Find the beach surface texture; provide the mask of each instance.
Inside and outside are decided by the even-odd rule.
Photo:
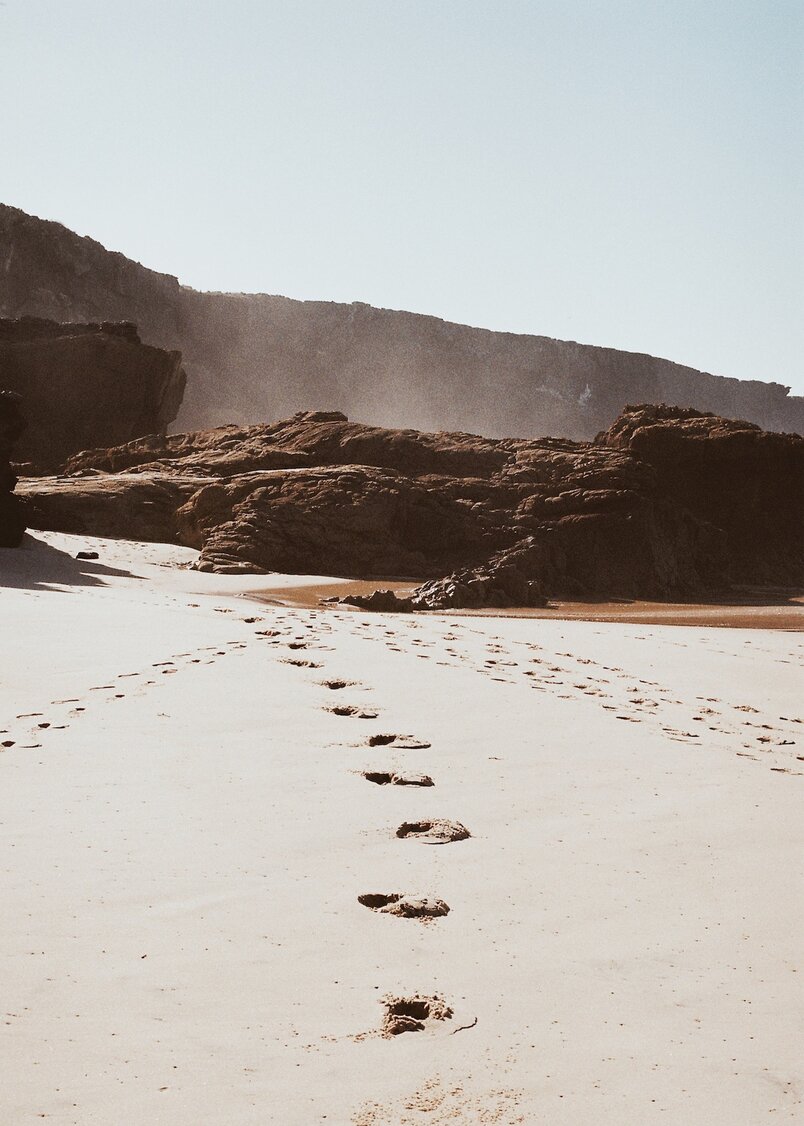
[[[545,1124],[552,1126],[742,1126],[802,1120],[804,1091],[803,903],[804,655],[800,607],[785,607],[784,630],[438,614],[372,614],[335,605],[300,607],[282,593],[338,585],[324,576],[220,576],[190,571],[190,549],[35,532],[16,551],[0,550],[0,872],[2,989],[0,1123],[70,1126],[407,1126]]]

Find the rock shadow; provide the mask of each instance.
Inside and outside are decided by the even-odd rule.
[[[102,586],[104,577],[133,577],[132,572],[110,566],[94,560],[80,559],[26,533],[19,548],[0,548],[0,587],[34,590],[47,590],[59,586]]]

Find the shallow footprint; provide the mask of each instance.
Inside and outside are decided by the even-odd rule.
[[[391,734],[381,734],[371,735],[368,740],[368,745],[371,747],[392,745],[401,749],[426,749],[431,747],[431,743],[427,741],[421,740],[411,735]]]
[[[442,900],[435,898],[410,896],[397,893],[388,894],[374,893],[358,895],[358,902],[374,911],[392,915],[403,918],[413,918],[425,920],[444,916],[450,912],[449,906]]]
[[[403,823],[396,831],[396,835],[399,839],[412,837],[428,844],[444,844],[464,840],[471,836],[470,832],[460,823],[442,819],[434,819],[408,823]]]
[[[434,783],[432,777],[425,774],[407,773],[365,771],[361,775],[367,780],[378,785],[386,785],[432,787]]]
[[[406,1032],[422,1032],[431,1022],[449,1020],[453,1015],[453,1009],[439,996],[423,996],[418,994],[410,997],[400,997],[390,996],[383,998],[382,1003],[386,1009],[381,1034],[388,1039]]]

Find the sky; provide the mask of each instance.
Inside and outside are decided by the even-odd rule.
[[[262,292],[412,310],[482,327],[550,336],[660,355],[717,374],[781,382],[804,394],[804,0],[273,0],[0,0],[0,201],[67,226],[197,289]]]

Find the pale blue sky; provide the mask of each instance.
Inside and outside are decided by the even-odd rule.
[[[267,292],[409,309],[490,328],[543,334],[660,355],[721,374],[782,381],[804,394],[804,222],[802,218],[804,0],[165,0],[7,0],[0,4],[0,200],[68,226],[196,288]]]

